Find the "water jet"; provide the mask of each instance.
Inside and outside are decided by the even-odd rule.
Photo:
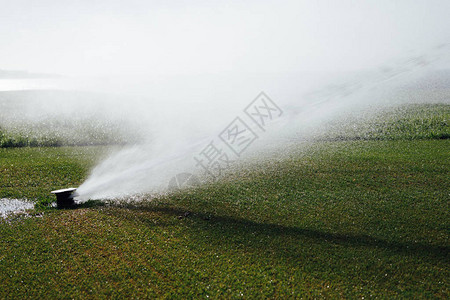
[[[67,189],[63,189],[52,191],[51,192],[51,193],[56,195],[57,201],[57,208],[69,208],[75,206],[75,204],[74,197],[78,195],[77,194],[76,192],[75,194],[76,188],[65,188]]]

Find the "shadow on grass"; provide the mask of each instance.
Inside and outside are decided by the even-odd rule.
[[[429,260],[447,261],[450,251],[450,247],[434,245],[422,243],[391,241],[365,235],[352,235],[326,232],[318,230],[286,226],[277,224],[260,223],[245,219],[226,216],[219,216],[197,212],[188,212],[184,209],[162,205],[156,206],[122,205],[117,208],[126,209],[130,211],[151,212],[161,213],[176,216],[180,219],[188,218],[199,224],[202,230],[210,230],[208,243],[211,243],[213,237],[217,237],[217,242],[222,244],[225,239],[233,241],[233,236],[240,235],[239,241],[247,241],[248,243],[257,236],[263,236],[272,238],[281,237],[288,237],[297,241],[301,241],[307,239],[314,242],[338,245],[354,248],[371,248],[391,252],[392,254],[411,255]],[[154,222],[145,219],[145,215],[138,216],[127,214],[120,214],[120,216],[132,221],[138,220],[151,226],[155,226]],[[279,249],[283,248],[283,245],[278,245]]]
[[[101,207],[106,205],[106,203],[99,200],[90,200],[79,204],[75,204],[71,206],[62,208],[58,208],[56,205],[56,202],[52,200],[53,201],[44,201],[36,203],[34,208],[39,212],[46,211],[65,210],[69,210],[86,208],[90,208]]]

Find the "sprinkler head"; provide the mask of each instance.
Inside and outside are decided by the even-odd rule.
[[[74,206],[75,204],[74,197],[78,195],[77,194],[76,192],[75,194],[76,188],[66,188],[68,189],[63,189],[52,191],[51,193],[56,195],[57,201],[57,208],[69,208]]]

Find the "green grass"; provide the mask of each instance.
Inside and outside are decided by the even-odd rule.
[[[311,144],[307,149],[293,145],[289,156],[279,160],[270,160],[232,173],[222,181],[191,190],[177,193],[138,205],[97,206],[64,211],[48,210],[39,218],[21,218],[0,222],[0,283],[0,298],[83,297],[204,297],[323,297],[449,297],[448,229],[449,221],[448,140],[392,141],[328,142]],[[30,183],[1,191],[0,197],[44,195],[49,189],[80,183],[92,161],[82,159],[93,152],[61,148],[57,149],[10,149],[2,152],[2,164],[16,165],[17,179],[27,178],[30,169],[40,170],[39,189]],[[60,179],[53,161],[62,156],[73,163],[66,171],[78,170],[77,178]],[[34,157],[31,161],[23,158],[24,154]],[[51,167],[41,169],[46,163]]]
[[[65,188],[68,186],[79,186],[86,178],[90,169],[106,150],[104,147],[69,147],[51,148],[34,148],[0,149],[0,198],[27,198],[31,200],[46,202],[54,200],[49,191],[56,189]]]
[[[388,138],[392,131],[382,133],[387,137],[379,140],[351,140],[292,144],[284,149],[283,155],[240,165],[220,180],[139,203],[107,205],[91,202],[73,210],[39,209],[33,212],[34,217],[20,216],[0,221],[0,298],[150,298],[157,297],[180,298],[327,298],[448,298],[450,285],[449,237],[450,223],[449,139],[409,138],[415,127],[411,126],[395,138]],[[40,203],[52,200],[49,190],[79,185],[87,176],[90,169],[108,149],[103,147],[62,147],[58,148],[34,148],[0,149],[0,197],[33,199]],[[428,113],[431,119],[440,113],[424,106],[421,116]]]
[[[7,127],[0,123],[0,148],[40,147],[82,146],[103,145],[117,145],[134,142],[136,140],[134,136],[127,135],[115,124],[110,124],[95,122],[88,120],[84,122],[75,122],[52,120],[44,120],[43,124],[30,122],[29,124],[24,124]]]
[[[433,139],[450,139],[450,104],[410,104],[381,109],[375,107],[373,111],[354,113],[334,120],[325,125],[319,132],[314,132],[314,139],[319,140],[410,140]]]
[[[72,146],[115,145],[135,142],[138,137],[137,130],[124,119],[119,119],[105,113],[99,107],[107,104],[102,96],[109,100],[115,98],[110,95],[104,96],[94,93],[50,90],[29,90],[25,91],[0,91],[0,148],[23,147],[49,147]],[[76,102],[78,109],[73,108]]]
[[[342,118],[336,119],[326,124],[318,130],[309,130],[304,134],[312,133],[313,140],[383,140],[448,139],[450,135],[450,104],[411,104],[381,109],[377,108],[373,110],[359,112],[358,114],[346,115]],[[123,124],[107,123],[97,120],[88,119],[84,120],[68,120],[46,119],[42,121],[24,122],[7,126],[0,121],[0,148],[33,147],[49,147],[99,145],[117,145],[135,142],[139,140],[137,135],[131,134],[131,130],[125,131]]]

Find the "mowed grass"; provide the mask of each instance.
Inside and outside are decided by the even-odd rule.
[[[0,148],[0,198],[25,198],[39,202],[46,202],[54,200],[54,196],[48,193],[49,191],[70,186],[78,187],[86,178],[89,171],[98,160],[107,151],[105,147],[67,147],[55,148],[51,147],[41,148],[26,148]]]
[[[177,192],[141,203],[86,207],[70,210],[47,209],[42,216],[0,221],[0,298],[146,298],[157,297],[180,298],[260,298],[315,297],[448,298],[450,273],[449,254],[449,169],[450,140],[366,141],[322,142],[290,145],[282,157],[269,159],[238,168],[219,181],[193,189]],[[44,199],[51,189],[78,185],[87,175],[89,168],[104,149],[98,148],[67,148],[45,149],[1,149],[0,162],[0,197],[22,197]]]

